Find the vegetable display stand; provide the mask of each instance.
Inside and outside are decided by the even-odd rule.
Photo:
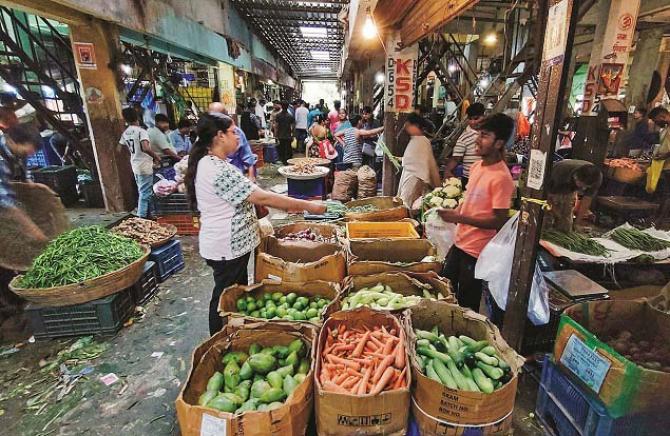
[[[371,239],[419,239],[419,236],[411,222],[370,222],[356,221],[346,223],[347,235],[350,240]]]
[[[670,373],[667,364],[668,348],[667,342],[670,337],[670,317],[666,314],[656,310],[643,301],[601,300],[573,305],[566,309],[561,318],[554,348],[555,363],[581,386],[602,401],[610,416],[617,418],[628,415],[655,413],[665,415],[670,404],[670,397],[667,393],[670,383]],[[631,332],[644,338],[647,343],[654,346],[647,352],[631,349],[632,345],[625,342],[616,346],[624,352],[635,353],[629,357],[650,359],[644,365],[654,363],[656,370],[640,365],[622,355],[604,341],[608,338],[617,337],[622,332]]]
[[[247,320],[262,321],[273,318],[269,315],[283,316],[285,314],[276,308],[282,298],[284,302],[288,301],[294,310],[304,312],[310,310],[310,304],[305,305],[295,301],[300,297],[304,297],[312,301],[318,298],[326,299],[329,303],[313,308],[319,320],[310,321],[308,315],[300,315],[286,311],[286,315],[290,314],[294,322],[312,322],[318,325],[331,314],[340,309],[339,296],[340,288],[338,284],[324,281],[300,282],[285,282],[279,283],[267,280],[261,283],[248,286],[233,286],[226,289],[222,294],[219,301],[218,311],[225,323],[238,324]],[[252,315],[247,313],[262,309],[273,310],[263,318],[260,313]],[[268,299],[263,297],[266,295],[272,296],[272,304],[266,304]],[[251,311],[247,307],[247,301],[254,304]],[[240,299],[245,300],[244,304],[240,303]],[[296,309],[296,304],[299,304],[299,309]],[[274,305],[275,309],[269,309]],[[278,317],[277,321],[282,321]]]
[[[517,373],[524,361],[503,339],[498,329],[485,316],[446,302],[424,301],[407,312],[405,323],[408,340],[411,366],[415,384],[413,396],[415,416],[423,434],[439,434],[439,428],[478,427],[483,435],[493,433],[495,429],[509,428],[516,395]],[[482,361],[477,356],[472,364],[468,359],[473,359],[449,343],[448,351],[437,353],[435,357],[424,363],[422,345],[417,345],[417,331],[429,332],[435,328],[445,336],[454,336],[465,342],[465,335],[472,341],[485,341],[491,349],[489,353],[499,357],[482,356],[481,359],[491,359],[506,363],[510,372],[508,381],[501,377],[504,372],[497,367],[489,369],[499,371],[498,375],[490,374],[488,369],[479,366]],[[430,375],[428,366],[440,375],[441,383],[423,373]],[[433,369],[433,364],[439,360],[440,368]],[[452,376],[442,375],[439,371],[450,372]],[[486,380],[490,390],[484,390]],[[448,386],[446,380],[453,385]]]
[[[315,407],[317,431],[318,435],[351,435],[406,434],[410,404],[411,373],[407,368],[406,339],[402,327],[397,318],[389,314],[362,308],[353,311],[345,312],[337,312],[327,319],[319,335],[316,366],[315,391]],[[334,353],[336,344],[331,347],[330,331],[336,331],[346,339],[346,334],[364,331],[371,332],[366,341],[365,337],[360,341],[364,350],[369,340],[378,343],[382,343],[380,339],[368,339],[382,326],[386,332],[383,337],[386,341],[384,347],[390,343],[400,348],[397,353],[389,351],[383,360],[377,359],[373,366],[364,366],[358,363],[358,368],[368,374],[368,380],[363,376],[362,382],[371,383],[371,391],[361,395],[360,384],[355,395],[337,384],[337,377],[347,376],[349,371],[343,371],[337,376],[328,371],[331,377],[324,376],[323,372],[326,364],[321,361]],[[348,364],[355,367],[346,366],[356,372],[357,352],[354,348],[353,359],[347,359]],[[385,384],[389,379],[387,373],[391,374],[401,372],[393,386]],[[399,341],[392,341],[389,335],[400,337]],[[323,355],[327,349],[331,349],[327,356]],[[400,372],[398,367],[405,367],[404,371]],[[331,363],[337,360],[330,356]],[[378,370],[383,374],[377,377]],[[339,358],[338,362],[346,359]],[[341,383],[344,387],[346,381]]]
[[[398,240],[381,239],[377,240],[348,240],[348,275],[365,275],[386,272],[426,272],[433,271],[439,274],[442,270],[442,263],[429,258],[437,255],[437,250],[431,242],[425,239],[407,240]]]
[[[142,276],[137,283],[130,288],[130,289],[135,305],[142,305],[151,299],[158,291],[158,269],[157,264],[153,261],[147,261],[144,266],[144,271]]]
[[[409,210],[404,204],[402,200],[396,197],[372,197],[351,201],[345,204],[349,208],[372,205],[376,210],[361,213],[349,212],[345,213],[345,221],[365,221],[380,222],[397,221],[409,217]]]
[[[281,322],[262,322],[243,325],[233,325],[229,324],[195,349],[187,378],[176,400],[176,412],[182,436],[199,436],[204,434],[262,436],[273,434],[282,435],[305,435],[312,411],[313,401],[313,368],[316,334],[316,328],[306,323],[296,324]],[[253,343],[261,347],[282,346],[288,345],[297,339],[301,340],[308,349],[307,353],[312,363],[307,370],[303,381],[293,388],[292,392],[283,402],[271,410],[251,410],[235,414],[199,405],[200,398],[208,389],[210,380],[215,371],[224,372],[223,356],[231,351],[249,351]],[[278,389],[268,388],[259,393],[269,395],[277,393]],[[241,378],[241,370],[227,374],[231,378]]]
[[[554,436],[583,435],[611,436],[620,435],[652,435],[659,434],[659,429],[667,427],[670,421],[666,416],[646,416],[642,415],[613,418],[608,414],[603,404],[582,388],[561,371],[549,357],[544,363],[535,412],[538,419],[549,433]]]
[[[111,295],[134,285],[142,275],[144,270],[144,265],[150,253],[149,247],[142,246],[144,254],[141,258],[123,268],[95,278],[69,285],[47,288],[23,288],[18,285],[22,277],[21,275],[14,278],[8,286],[11,291],[28,301],[46,306],[64,306],[84,303]]]
[[[57,307],[49,307],[30,304],[26,306],[25,311],[30,323],[34,337],[38,340],[72,336],[97,335],[115,335],[122,327],[124,322],[133,314],[135,306],[132,294],[128,289],[103,298],[82,304]]]
[[[327,193],[326,191],[325,176],[318,178],[305,180],[288,178],[287,180],[288,188],[288,196],[299,199],[310,200],[317,200],[315,199],[325,200]]]
[[[79,197],[77,190],[77,178],[76,167],[71,164],[66,166],[49,166],[33,171],[32,175],[34,182],[45,184],[58,194],[65,206],[70,206],[76,203]]]
[[[177,230],[177,234],[185,236],[190,235],[198,235],[200,227],[199,216],[189,213],[183,213],[179,214],[171,214],[163,216],[157,216],[156,221],[160,224],[169,224],[175,226]]]
[[[163,282],[172,275],[181,270],[185,267],[185,263],[181,247],[181,242],[178,240],[172,240],[172,241],[162,246],[152,250],[149,259],[155,262],[157,266],[157,277],[159,282]]]

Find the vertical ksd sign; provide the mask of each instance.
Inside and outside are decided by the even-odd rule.
[[[413,112],[414,93],[417,76],[417,68],[418,46],[415,44],[407,49],[400,46],[400,39],[396,34],[387,39],[386,73],[385,90],[385,111],[389,112],[404,113]]]
[[[607,98],[617,98],[625,77],[628,58],[634,35],[640,4],[640,0],[612,0],[607,25],[604,36],[602,50],[596,57],[592,56],[589,66],[585,86],[582,109],[582,115],[595,115],[593,110],[597,100]]]

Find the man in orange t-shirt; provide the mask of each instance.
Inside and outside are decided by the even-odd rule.
[[[445,222],[457,223],[455,243],[446,258],[442,274],[452,281],[459,304],[478,312],[482,293],[482,281],[474,278],[474,270],[479,255],[484,247],[495,235],[508,219],[508,212],[515,187],[509,170],[503,159],[504,155],[504,147],[514,129],[514,120],[503,114],[493,114],[481,123],[475,151],[482,159],[473,164],[470,170],[470,176],[463,204],[454,210],[440,209],[439,214]]]

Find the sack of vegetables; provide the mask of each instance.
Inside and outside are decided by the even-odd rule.
[[[394,311],[406,309],[419,303],[424,299],[443,300],[454,303],[456,302],[450,283],[447,279],[442,278],[433,272],[425,273],[400,273],[382,273],[363,276],[352,276],[345,279],[342,295],[342,310],[349,310],[361,307],[367,307],[377,310],[385,310]]]
[[[339,285],[334,283],[321,281],[305,282],[286,282],[280,283],[266,280],[261,283],[248,286],[233,286],[226,289],[221,296],[217,310],[226,323],[226,316],[231,318],[227,321],[235,323],[245,318],[258,318],[257,322],[263,319],[276,320],[310,322],[320,325],[329,315],[340,309],[338,297],[340,290]]]
[[[397,318],[389,314],[362,308],[347,312],[336,312],[326,320],[319,334],[315,377],[317,433],[321,435],[370,435],[374,434],[405,435],[409,409],[409,388],[411,384],[410,370],[407,366],[407,352],[405,332]]]
[[[195,350],[188,378],[176,400],[176,410],[182,436],[199,436],[204,428],[216,429],[216,434],[266,435],[273,434],[300,435],[305,434],[312,410],[313,392],[313,368],[316,334],[316,328],[306,323],[296,324],[281,322],[262,322],[243,325],[227,325]]]
[[[416,385],[412,400],[422,434],[438,434],[438,428],[443,428],[444,422],[464,426],[472,425],[488,431],[500,431],[512,424],[509,418],[514,407],[517,382],[517,372],[524,360],[504,341],[498,329],[484,316],[452,304],[441,302],[423,302],[406,312],[405,324],[408,340],[411,366]]]
[[[62,306],[79,304],[102,298],[127,288],[136,283],[142,275],[144,265],[151,250],[131,239],[115,234],[101,226],[88,226],[74,229],[64,233],[50,242],[41,254],[35,259],[27,272],[14,278],[9,286],[10,290],[26,300],[45,306]]]

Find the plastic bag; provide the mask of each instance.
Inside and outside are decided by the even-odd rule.
[[[511,217],[496,235],[485,247],[482,251],[475,267],[475,278],[486,281],[490,292],[497,305],[503,310],[506,308],[510,277],[513,265],[519,214],[518,213]],[[534,276],[527,313],[529,319],[535,325],[543,325],[549,322],[550,315],[548,299],[548,287],[538,265],[536,263]]]
[[[456,228],[456,224],[443,221],[439,216],[436,211],[429,211],[426,215],[426,221],[424,226],[426,235],[426,239],[430,241],[437,249],[437,259],[444,259],[454,243]]]

